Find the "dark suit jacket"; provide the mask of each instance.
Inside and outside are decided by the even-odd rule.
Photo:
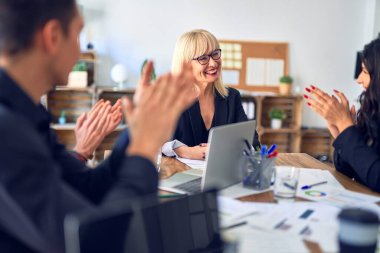
[[[189,146],[195,146],[201,143],[207,143],[208,139],[208,131],[205,126],[200,111],[199,102],[196,102],[182,114],[179,120],[173,139],[176,139]],[[229,93],[226,98],[222,97],[215,89],[215,97],[214,101],[215,105],[215,111],[211,127],[246,121],[248,120],[246,115],[242,106],[240,94],[236,89],[228,88]],[[260,146],[258,135],[256,129],[251,129],[255,132],[253,146],[255,147]]]
[[[336,139],[333,144],[334,148],[334,163],[337,170],[367,186],[375,191],[380,192],[380,156],[378,152],[378,148],[376,143],[370,146],[367,144],[368,138],[355,126],[351,126],[343,131]]]
[[[130,199],[149,194],[156,194],[158,185],[158,176],[154,165],[147,159],[137,156],[125,157],[125,149],[128,144],[128,139],[124,139],[119,142],[118,149],[107,159],[95,169],[89,169],[80,161],[72,156],[63,146],[58,143],[55,135],[50,129],[50,116],[42,106],[36,106],[32,101],[6,73],[0,69],[0,141],[0,183],[17,205],[32,222],[40,233],[51,245],[55,252],[64,252],[63,220],[66,214],[85,208],[92,209],[103,203],[117,199],[124,198]],[[18,235],[10,233],[6,226],[0,223],[0,249],[5,249],[11,252],[25,252],[28,248]],[[23,227],[19,227],[19,232],[23,234]],[[3,210],[0,206],[0,216]]]

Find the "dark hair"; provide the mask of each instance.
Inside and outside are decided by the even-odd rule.
[[[30,47],[35,33],[40,28],[47,22],[52,19],[57,19],[60,23],[65,34],[67,34],[70,21],[75,14],[76,2],[75,0],[0,0],[0,53],[3,53],[13,55]]]
[[[362,55],[363,63],[368,71],[370,78],[370,83],[368,88],[360,95],[359,99],[361,107],[358,113],[358,126],[361,131],[367,132],[370,138],[379,146],[380,138],[379,134],[380,128],[380,38],[374,40],[365,46]]]

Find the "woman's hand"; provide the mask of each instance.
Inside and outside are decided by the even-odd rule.
[[[182,146],[175,149],[174,150],[176,154],[180,157],[190,159],[201,160],[205,160],[206,156],[207,143],[201,143],[200,145],[191,147],[186,146]]]
[[[340,133],[337,127],[336,126],[331,124],[327,122],[328,125],[327,126],[330,132],[334,139],[338,138],[337,137]]]
[[[344,94],[336,90],[334,92],[336,96],[332,95],[331,96],[314,86],[311,86],[311,89],[306,87],[306,91],[310,94],[308,95],[304,95],[305,99],[307,99],[307,104],[310,108],[321,116],[327,121],[330,132],[335,137],[348,127],[354,124],[353,116],[351,115],[356,114],[354,106],[350,110],[348,101]]]

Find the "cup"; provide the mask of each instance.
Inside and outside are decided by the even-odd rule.
[[[284,166],[277,166],[275,169],[275,174],[274,191],[273,189],[275,199],[278,201],[283,201],[281,200],[290,201],[294,201],[296,195],[298,183],[299,173],[299,169],[295,168],[296,167]]]
[[[243,166],[243,186],[249,188],[257,190],[263,190],[269,188],[271,185],[271,181],[275,165],[275,157],[271,158],[267,158],[261,155],[261,152],[252,152],[252,154],[246,155],[244,159]]]
[[[365,253],[373,253],[376,251],[377,243],[377,239],[379,224],[379,219],[377,213],[367,210],[356,208],[348,208],[343,210],[338,214],[339,224],[339,231],[338,236],[340,253],[352,253],[356,252]]]

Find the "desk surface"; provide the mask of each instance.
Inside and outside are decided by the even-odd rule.
[[[339,172],[335,170],[335,168],[323,163],[319,161],[307,154],[303,153],[282,153],[278,155],[276,161],[276,165],[286,165],[303,168],[307,168],[322,169],[329,170],[332,174],[346,189],[371,195],[380,196],[380,194],[375,192],[364,186],[352,180],[346,176]],[[171,158],[163,157],[161,163],[160,178],[167,178],[178,172],[179,172],[191,169],[186,165],[182,163],[175,159]],[[265,193],[259,194],[241,198],[241,200],[248,201],[269,202],[273,202],[274,200],[272,192],[267,192]]]
[[[375,192],[364,186],[352,180],[346,176],[339,172],[335,170],[335,168],[323,163],[319,161],[307,154],[303,153],[283,153],[279,154],[276,160],[276,165],[290,165],[290,166],[307,168],[322,169],[329,170],[334,176],[346,189],[371,195],[380,196],[380,194]],[[167,158],[163,157],[161,164],[161,168],[160,175],[161,178],[167,178],[176,173],[190,169],[191,168],[175,159],[171,158]],[[248,196],[239,199],[243,201],[262,202],[274,202],[273,191],[269,191],[260,194]],[[313,252],[321,252],[318,244],[306,241],[305,242],[308,248]]]

